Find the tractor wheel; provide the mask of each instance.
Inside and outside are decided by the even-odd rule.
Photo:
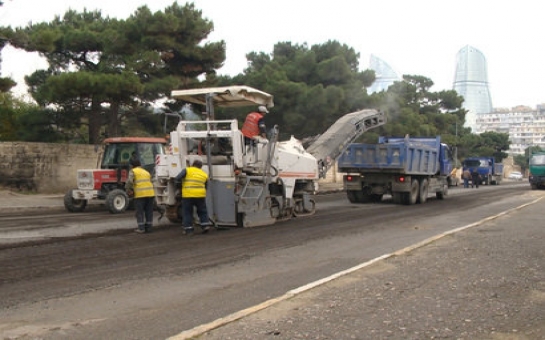
[[[78,200],[73,198],[72,193],[73,190],[70,190],[65,194],[64,199],[64,205],[67,211],[72,212],[81,212],[85,209],[87,204],[87,200]]]
[[[115,214],[124,212],[128,208],[129,202],[129,198],[127,194],[124,190],[119,189],[115,189],[108,193],[106,197],[106,205],[111,214]]]

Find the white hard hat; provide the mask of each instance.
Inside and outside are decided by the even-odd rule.
[[[258,109],[259,112],[264,113],[269,113],[269,112],[265,106],[259,106]]]

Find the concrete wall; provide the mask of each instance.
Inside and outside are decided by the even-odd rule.
[[[0,186],[16,191],[43,193],[64,193],[70,189],[76,187],[76,169],[95,168],[97,164],[98,152],[93,145],[64,144],[13,142],[0,142]]]
[[[32,192],[48,194],[55,193],[65,193],[70,189],[76,187],[76,173],[77,169],[96,168],[100,150],[96,149],[94,145],[64,144],[13,142],[0,142],[0,187],[6,187],[15,191]],[[336,165],[329,170],[325,179],[321,179],[318,183],[338,183],[342,185],[342,173],[338,173]],[[510,156],[504,162],[504,178],[513,170],[521,170],[513,164],[513,160]]]
[[[91,145],[67,144],[12,142],[0,142],[0,188],[6,188],[14,191],[31,192],[46,194],[57,194],[64,193],[71,189],[76,187],[76,173],[78,169],[96,168],[100,150],[95,151],[95,146]],[[321,179],[320,183],[342,183],[342,174],[337,173],[336,168],[331,168],[325,179]]]

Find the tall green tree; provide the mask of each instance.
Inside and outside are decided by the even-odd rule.
[[[2,93],[9,92],[13,87],[17,85],[11,78],[0,77],[0,93]],[[1,28],[0,26],[0,54],[3,49],[9,42],[9,36],[12,31],[10,29],[6,28]],[[0,6],[2,6],[2,4],[0,1]]]
[[[16,97],[11,93],[0,93],[0,141],[18,141],[41,142],[60,142],[70,140],[74,140],[72,132],[67,133],[68,129],[62,127],[70,125],[63,121],[66,117],[54,110],[40,107],[33,103],[29,103]],[[84,138],[79,139],[84,141]]]
[[[475,134],[466,134],[462,136],[459,150],[462,158],[471,157],[494,157],[497,162],[501,162],[509,155],[503,151],[509,150],[510,141],[509,143],[509,136],[507,133],[485,132],[479,135]]]
[[[9,38],[12,45],[30,52],[39,52],[49,63],[48,70],[40,70],[25,78],[33,97],[43,108],[52,105],[64,114],[75,118],[88,125],[88,143],[98,144],[102,131],[110,136],[121,135],[121,122],[127,115],[134,114],[158,99],[168,96],[172,89],[190,87],[199,83],[198,76],[214,73],[225,61],[225,45],[224,41],[208,43],[203,42],[213,29],[213,23],[202,17],[202,13],[191,4],[180,6],[176,2],[162,11],[152,13],[147,6],[140,7],[125,21],[102,16],[101,11],[67,11],[62,18],[57,16],[52,22],[35,24],[16,29]]]
[[[372,101],[378,108],[386,113],[388,117],[388,124],[380,128],[378,132],[385,135],[394,136],[403,136],[408,135],[412,136],[433,137],[440,135],[443,142],[456,146],[460,143],[461,137],[470,131],[462,129],[466,111],[462,108],[463,98],[457,95],[456,91],[446,91],[434,92],[430,90],[434,84],[432,80],[423,76],[411,75],[404,75],[402,81],[396,82],[385,91],[371,95]],[[376,142],[375,135],[367,134],[361,138],[367,142]]]
[[[314,45],[310,47],[306,44],[293,44],[289,42],[280,42],[274,45],[272,54],[253,52],[247,54],[248,66],[243,73],[231,78],[227,77],[217,78],[220,85],[239,84],[247,84],[275,95],[275,106],[265,119],[268,126],[279,125],[282,138],[287,138],[291,135],[302,138],[322,133],[335,121],[344,114],[368,107],[368,97],[364,89],[374,81],[374,71],[358,71],[359,54],[352,48],[336,41],[330,40],[323,44]],[[247,112],[241,110],[237,116],[241,122]],[[217,114],[221,117],[221,111]]]
[[[19,112],[17,105],[14,101],[12,95],[6,92],[0,92],[0,141],[9,141],[16,140],[17,126],[17,116]]]

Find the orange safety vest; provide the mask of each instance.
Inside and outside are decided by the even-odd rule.
[[[208,175],[202,169],[195,167],[186,167],[186,175],[182,182],[182,198],[202,198],[206,197],[206,189],[205,184],[208,179]]]
[[[141,167],[137,167],[132,169],[134,176],[134,183],[133,188],[134,194],[134,198],[150,197],[154,197],[155,195],[150,173]]]
[[[257,112],[253,112],[249,114],[248,114],[244,123],[241,130],[242,133],[245,137],[250,138],[260,135],[260,132],[258,124],[259,122],[263,117],[264,116]]]

